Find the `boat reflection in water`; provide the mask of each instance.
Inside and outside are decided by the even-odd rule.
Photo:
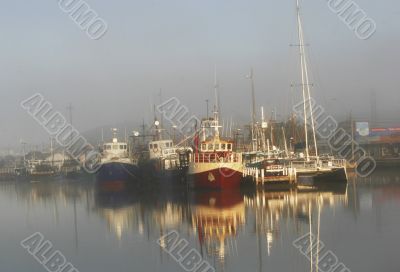
[[[30,206],[35,207],[51,204],[55,211],[56,221],[64,219],[66,213],[75,215],[73,221],[69,221],[74,230],[75,246],[78,251],[80,238],[84,240],[85,227],[92,217],[87,215],[94,213],[102,219],[96,224],[105,225],[107,232],[111,234],[120,247],[130,247],[139,241],[153,253],[147,261],[154,262],[155,258],[160,265],[171,265],[171,269],[165,271],[173,271],[174,261],[159,247],[155,241],[172,230],[177,231],[181,237],[189,242],[188,249],[196,249],[202,256],[203,260],[207,261],[218,271],[231,271],[232,267],[245,263],[252,270],[264,271],[266,264],[275,261],[276,256],[285,256],[290,250],[294,254],[299,254],[292,245],[293,241],[311,230],[314,234],[320,233],[319,226],[320,214],[330,209],[346,208],[352,205],[352,200],[348,201],[347,190],[321,191],[315,188],[282,192],[253,191],[249,192],[236,191],[184,192],[167,193],[158,191],[139,191],[124,187],[97,187],[93,181],[61,183],[39,183],[14,185],[1,187],[9,194],[16,190],[17,198]],[[113,247],[112,243],[108,245],[109,238],[105,239],[104,246]],[[97,237],[109,237],[106,233],[97,233]],[[327,227],[326,216],[322,229]],[[252,258],[246,259],[247,252]],[[308,265],[305,260],[303,265]],[[63,220],[58,224],[64,224]]]
[[[117,190],[112,189],[107,191],[105,187],[96,189],[95,198],[95,202],[96,210],[102,218],[103,217],[106,221],[108,230],[116,235],[117,239],[121,241],[123,233],[134,226],[137,226],[136,230],[141,234],[143,234],[143,222],[140,217],[140,204],[137,200],[137,196],[132,191],[127,189]]]
[[[359,268],[358,254],[353,255],[353,242],[380,244],[382,240],[399,242],[393,231],[386,235],[382,230],[390,224],[398,224],[398,208],[400,196],[400,177],[398,173],[377,172],[375,177],[350,182],[348,187],[332,188],[305,187],[287,191],[244,190],[196,192],[181,190],[167,192],[159,190],[137,190],[127,187],[98,187],[92,180],[80,181],[20,183],[0,183],[0,202],[4,212],[4,228],[17,231],[16,237],[29,235],[33,229],[56,234],[55,243],[63,245],[65,251],[77,256],[85,251],[85,258],[76,258],[76,266],[88,270],[102,271],[107,264],[120,268],[115,271],[162,271],[178,271],[179,267],[172,257],[155,242],[170,231],[177,231],[180,237],[188,241],[188,250],[194,249],[218,271],[311,271],[310,261],[293,246],[293,241],[311,232],[344,261],[349,268]],[[365,247],[366,260],[375,260],[379,247],[375,249]],[[313,271],[318,271],[317,267],[322,257],[315,256],[318,251],[313,251]],[[25,216],[10,216],[11,211]],[[366,232],[372,241],[365,241]],[[388,253],[393,258],[396,252]],[[385,255],[379,260],[384,261]]]
[[[245,204],[243,200],[243,196],[240,191],[232,190],[234,191],[205,192],[192,194],[193,202],[191,212],[192,225],[200,243],[200,252],[206,252],[209,257],[217,257],[221,264],[223,263],[227,254],[237,256],[237,243],[236,239],[245,224]]]
[[[182,230],[182,222],[187,221],[188,207],[183,203],[186,203],[186,193],[173,193],[165,194],[158,191],[140,191],[134,190],[130,187],[124,187],[119,190],[112,189],[104,187],[96,188],[95,199],[96,210],[100,216],[106,219],[109,231],[114,233],[119,241],[122,239],[124,234],[133,233],[143,236],[150,237],[155,240],[161,236],[170,229],[178,230]]]
[[[260,256],[259,267],[264,263],[263,259],[271,255],[274,248],[278,251],[283,250],[282,239],[291,241],[311,230],[315,234],[320,233],[316,223],[323,208],[330,208],[347,205],[347,189],[326,190],[322,191],[315,188],[282,192],[270,192],[262,191],[242,192],[238,190],[229,191],[185,192],[173,194],[155,193],[137,193],[125,190],[117,192],[111,191],[107,193],[98,191],[95,196],[97,213],[106,220],[110,232],[114,233],[118,240],[123,239],[125,235],[134,234],[146,237],[150,241],[155,241],[165,234],[172,230],[176,230],[182,237],[188,240],[190,249],[194,248],[211,264],[219,271],[227,270],[226,263],[234,262],[238,255],[249,249],[241,248],[240,237],[255,239],[254,247],[250,250],[259,250],[254,256]],[[160,249],[160,254],[168,255]]]

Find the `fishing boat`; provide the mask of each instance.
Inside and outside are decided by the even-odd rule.
[[[185,185],[184,180],[188,165],[189,155],[192,151],[192,149],[187,147],[182,147],[176,146],[172,140],[167,137],[163,137],[162,132],[161,124],[157,119],[154,123],[156,134],[153,139],[147,143],[147,150],[140,156],[139,165],[143,176],[157,182],[160,185]]]
[[[57,177],[61,177],[61,174],[57,166],[54,161],[53,142],[51,140],[50,149],[50,153],[35,151],[31,152],[26,155],[24,151],[23,164],[15,169],[16,178],[20,181],[45,180],[52,180]]]
[[[215,82],[216,104],[214,111],[214,117],[203,119],[201,123],[202,142],[199,141],[199,134],[197,133],[195,137],[195,151],[189,164],[188,173],[189,183],[190,187],[197,189],[228,189],[239,188],[243,174],[243,166],[241,153],[238,153],[233,150],[233,141],[221,139],[219,131],[221,127],[219,124],[219,120],[217,86]]]
[[[139,179],[139,172],[137,164],[130,158],[129,153],[128,147],[128,143],[119,141],[117,137],[117,129],[113,129],[113,137],[111,142],[104,143],[102,148],[101,157],[101,166],[96,174],[96,179],[99,185],[101,186],[120,189],[123,187],[137,183]]]
[[[37,178],[44,177],[53,177],[57,175],[58,175],[58,171],[56,169],[49,161],[43,160],[27,160],[26,165],[27,163],[27,172],[30,177],[39,177]]]

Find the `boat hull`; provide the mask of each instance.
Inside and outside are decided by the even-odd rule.
[[[298,179],[298,183],[301,185],[309,185],[332,184],[346,184],[347,182],[347,172],[345,167],[341,168],[332,169],[328,171],[323,171],[301,172],[297,172]]]
[[[106,163],[102,165],[96,174],[96,182],[100,189],[109,190],[121,190],[125,189],[131,185],[138,185],[140,181],[139,170],[137,166],[133,164],[124,163],[118,162],[109,162],[111,163]]]
[[[211,163],[192,164],[189,165],[188,177],[188,181],[191,188],[196,189],[213,189],[217,190],[228,189],[235,189],[239,188],[243,175],[242,165],[239,163],[231,163],[233,164],[226,163],[222,165]]]
[[[169,169],[165,169],[161,166],[161,162],[158,160],[149,160],[140,164],[141,175],[145,178],[155,182],[159,185],[180,186],[185,185],[184,179],[186,178],[187,167],[178,168],[180,167],[174,167]]]

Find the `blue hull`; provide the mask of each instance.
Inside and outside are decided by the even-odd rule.
[[[135,165],[116,162],[111,163],[103,164],[99,170],[96,175],[96,181],[100,188],[115,190],[124,189],[132,185],[138,185],[140,181],[139,168]]]

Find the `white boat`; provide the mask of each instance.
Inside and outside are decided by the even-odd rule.
[[[113,137],[111,142],[107,142],[103,144],[102,148],[101,157],[101,166],[96,175],[97,179],[103,186],[107,186],[120,185],[124,186],[128,183],[132,183],[137,182],[140,177],[137,165],[132,159],[129,154],[129,147],[127,142],[119,141],[117,137],[117,129],[113,129]]]
[[[299,44],[298,44],[300,60],[301,76],[301,86],[303,99],[305,142],[305,153],[303,158],[290,160],[290,167],[296,168],[298,178],[299,177],[304,177],[306,178],[297,180],[300,184],[303,180],[310,181],[310,185],[314,185],[318,183],[328,182],[341,183],[346,183],[347,181],[346,161],[342,159],[337,159],[332,156],[322,157],[319,156],[314,115],[311,97],[311,90],[309,75],[310,74],[306,55],[304,36],[303,28],[300,11],[300,5],[299,0],[296,0],[297,16],[298,38]],[[308,128],[309,124],[312,130],[312,139],[314,154],[310,155],[309,145]],[[310,124],[307,123],[310,119]]]

